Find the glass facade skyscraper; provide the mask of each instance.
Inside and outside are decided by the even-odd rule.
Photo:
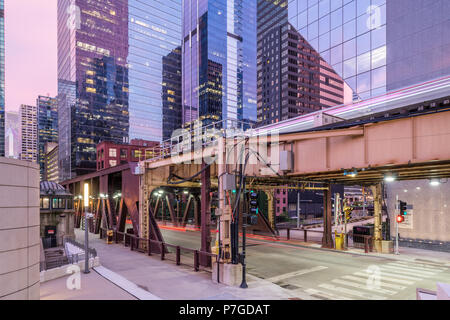
[[[100,142],[126,143],[134,139],[142,139],[152,141],[161,141],[169,138],[173,130],[181,127],[181,0],[160,0],[144,1],[140,0],[100,1],[77,0],[72,2],[63,0],[58,2],[59,102],[59,157],[61,180],[95,170],[95,147]]]
[[[183,54],[183,100],[183,123],[187,124],[197,119],[202,120],[204,124],[224,119],[256,122],[256,1],[252,0],[183,0],[182,50]]]
[[[62,0],[58,2],[58,84],[59,106],[59,127],[62,132],[59,142],[59,161],[61,169],[61,180],[65,180],[77,175],[95,171],[96,167],[96,145],[104,140],[120,143],[128,140],[129,124],[129,108],[128,95],[129,91],[127,62],[128,50],[128,1],[117,1],[99,0],[95,1],[79,0],[74,1]]]
[[[345,83],[342,79],[308,42],[288,21],[288,0],[258,0],[258,51],[257,55],[258,77],[258,125],[264,125],[273,123],[340,104],[344,102]]]
[[[5,17],[4,8],[4,0],[0,0],[0,157],[5,156],[5,43],[4,20],[4,15]]]
[[[128,0],[129,20],[128,30],[129,44],[128,64],[129,70],[129,88],[130,140],[135,138],[153,141],[159,141],[169,139],[173,130],[182,126],[180,117],[181,113],[181,54],[180,50],[181,38],[181,0],[154,0],[150,1],[134,0]]]
[[[332,67],[346,82],[353,90],[354,96],[363,99],[386,92],[386,0],[288,0],[289,21],[312,46]]]
[[[445,0],[288,0],[288,20],[295,27],[346,82],[354,90],[354,97],[364,99],[390,91],[450,74],[450,59],[448,59],[448,51],[450,47],[450,38],[446,35],[450,33],[450,2]]]
[[[46,149],[45,147],[47,143],[58,143],[58,110],[57,106],[58,100],[55,98],[47,97],[43,96],[39,96],[37,100],[38,124],[38,134],[39,144],[38,142],[39,154],[38,159],[40,167],[40,172],[41,180],[43,180],[45,175],[45,161]]]

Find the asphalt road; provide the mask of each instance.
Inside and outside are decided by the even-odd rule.
[[[436,290],[436,282],[450,283],[450,269],[442,264],[431,262],[398,261],[384,258],[331,252],[306,248],[288,244],[250,239],[247,243],[247,260],[248,272],[253,275],[270,281],[286,289],[305,292],[313,297],[323,299],[332,299],[359,300],[363,299],[378,300],[416,300],[416,288]],[[164,238],[167,243],[196,249],[200,249],[200,232],[184,232],[161,229]]]

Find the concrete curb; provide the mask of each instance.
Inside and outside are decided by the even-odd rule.
[[[125,278],[114,272],[102,266],[93,268],[93,270],[103,277],[135,297],[140,300],[160,300],[162,299],[139,287],[135,284]]]

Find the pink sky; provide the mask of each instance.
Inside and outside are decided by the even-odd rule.
[[[18,111],[20,104],[28,104],[35,105],[38,95],[44,95],[57,96],[57,18],[56,8],[57,0],[5,0],[5,71],[6,75],[5,84],[6,111]]]

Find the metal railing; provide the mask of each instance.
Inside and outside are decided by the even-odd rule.
[[[169,254],[175,254],[175,259],[176,265],[186,264],[181,262],[182,252],[193,254],[193,267],[196,272],[200,270],[200,261],[201,257],[217,258],[217,255],[212,253],[171,244],[161,241],[142,238],[131,234],[114,230],[113,229],[112,242],[117,244],[121,243],[126,247],[130,247],[130,250],[145,253],[149,256],[157,254],[159,255],[161,260],[167,260]],[[100,239],[105,238],[107,229],[103,228],[100,228]],[[154,249],[157,246],[159,253],[156,253]],[[175,250],[170,253],[170,248]]]
[[[346,238],[347,247],[349,243],[348,238],[352,238],[353,242],[353,246],[351,247],[358,248],[364,248],[365,253],[373,252],[373,235],[357,235],[350,233],[346,234]],[[286,227],[278,230],[286,230],[286,235],[285,240],[302,240],[307,243],[308,241],[308,233],[318,233],[323,234],[323,231],[319,230],[299,229]],[[295,238],[295,239],[291,237],[291,230],[299,231],[303,231],[303,237],[300,239]],[[360,241],[355,242],[355,238]],[[355,245],[355,243],[362,244],[360,245]]]
[[[144,149],[144,152],[140,154],[139,161],[149,160],[150,161],[155,161],[167,158],[171,156],[196,150],[196,149],[208,147],[217,144],[218,135],[223,136],[226,129],[231,129],[245,131],[248,129],[252,129],[253,125],[248,122],[232,119],[227,119],[215,122],[199,127],[191,124],[188,128],[183,129],[183,134],[176,135],[167,140],[162,141],[159,145]]]

